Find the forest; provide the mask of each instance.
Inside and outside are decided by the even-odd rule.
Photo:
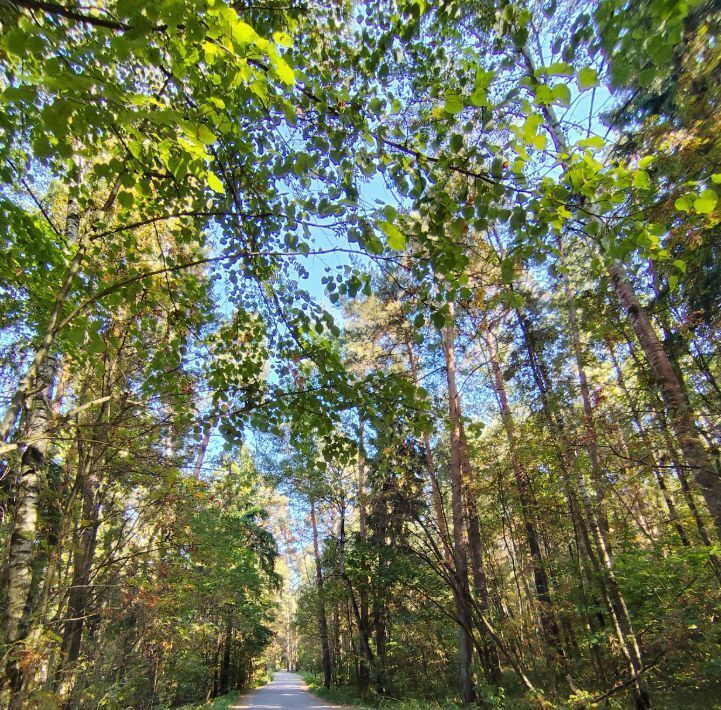
[[[721,0],[0,0],[0,708],[53,710],[199,707],[260,684],[273,669],[300,671],[317,694],[345,705],[396,708],[721,708]]]

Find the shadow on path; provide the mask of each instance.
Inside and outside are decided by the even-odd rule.
[[[276,672],[272,682],[242,697],[237,704],[231,706],[231,710],[277,710],[286,708],[300,710],[308,709],[321,710],[337,709],[342,707],[317,698],[308,691],[306,685],[301,676],[293,673],[281,672]]]

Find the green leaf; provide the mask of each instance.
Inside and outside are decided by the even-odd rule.
[[[454,153],[458,153],[461,149],[463,145],[463,139],[460,134],[454,133],[451,137],[449,142],[450,150]]]
[[[129,141],[127,145],[129,151],[133,157],[137,159],[140,157],[142,150],[142,145],[137,141]]]
[[[598,74],[596,70],[590,67],[587,67],[580,70],[578,74],[578,88],[582,91],[595,87],[599,84]]]
[[[259,38],[259,36],[255,30],[248,24],[234,18],[231,21],[231,32],[233,41],[240,43],[255,43]]]
[[[134,202],[134,197],[132,192],[124,191],[119,192],[117,197],[118,201],[122,207],[127,208],[131,208]]]
[[[711,174],[711,181],[715,184],[721,184],[721,173]]]
[[[571,102],[571,93],[570,88],[565,84],[561,83],[555,85],[552,90],[553,98],[555,102],[559,103],[564,106],[569,106]]]
[[[684,196],[677,199],[674,203],[676,210],[688,213],[691,210],[692,204],[688,196]]]
[[[618,57],[613,59],[611,66],[611,79],[614,86],[619,87],[626,85],[630,78],[632,71],[630,64],[625,60],[623,56]]]
[[[196,134],[198,139],[205,145],[211,145],[216,142],[217,138],[215,134],[208,128],[204,125],[197,126]]]
[[[718,197],[715,191],[711,189],[705,189],[694,202],[693,205],[696,212],[700,214],[710,214],[714,209],[718,201]]]
[[[462,111],[464,107],[463,97],[457,93],[450,93],[445,95],[444,111],[452,115],[456,115]]]
[[[275,31],[273,35],[274,42],[278,45],[287,48],[293,47],[293,40],[291,36],[285,32],[281,31]]]
[[[639,170],[634,173],[633,178],[633,182],[635,187],[639,189],[647,190],[651,188],[651,184],[650,179],[648,173],[644,170]]]
[[[536,149],[542,150],[546,147],[547,143],[547,139],[545,134],[539,134],[531,137],[531,142]]]
[[[484,89],[488,89],[495,75],[495,71],[487,71],[481,68],[478,68],[475,75],[474,82],[474,90]]]
[[[2,38],[2,46],[10,53],[18,57],[22,58],[27,51],[27,42],[28,36],[22,29],[15,27]]]
[[[406,239],[403,233],[393,224],[387,221],[382,221],[378,223],[378,227],[386,234],[388,246],[392,249],[399,251],[403,250],[406,245]]]
[[[569,63],[565,62],[553,62],[546,70],[546,72],[551,75],[564,76],[573,76],[574,72],[574,68]]]
[[[577,141],[576,146],[583,148],[589,148],[600,149],[605,146],[605,141],[601,137],[597,136],[593,136]]]
[[[437,311],[432,314],[431,319],[436,328],[440,331],[445,325],[445,315],[441,311]]]
[[[554,99],[554,95],[552,90],[550,86],[546,84],[541,84],[536,87],[535,92],[535,99],[536,103],[541,104],[547,104],[551,103]]]
[[[678,259],[676,259],[673,263],[676,268],[684,274],[686,273],[687,266],[685,261]]]
[[[485,107],[489,106],[486,89],[479,88],[474,90],[471,94],[469,98],[470,102],[473,106],[480,107]]]
[[[207,182],[210,188],[217,193],[221,194],[225,194],[225,189],[222,180],[213,172],[208,170],[207,175]]]
[[[392,221],[396,219],[398,215],[397,210],[391,205],[386,205],[381,209],[387,221]]]
[[[279,79],[285,84],[290,86],[295,83],[295,75],[293,69],[281,58],[279,58],[275,66],[275,71]]]
[[[511,284],[513,281],[515,273],[515,262],[512,258],[508,257],[501,262],[501,277],[504,284]]]

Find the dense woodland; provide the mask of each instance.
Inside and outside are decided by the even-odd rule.
[[[315,673],[318,683],[375,704],[543,708],[721,707],[721,56],[721,3],[717,0],[262,0],[0,0],[0,538],[1,708],[164,708],[199,702],[253,685],[268,664]]]

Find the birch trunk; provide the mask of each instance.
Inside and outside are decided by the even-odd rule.
[[[39,369],[37,381],[38,391],[29,403],[28,413],[23,437],[29,442],[22,456],[16,490],[16,503],[8,552],[5,625],[5,642],[9,649],[0,694],[0,705],[4,707],[21,708],[24,670],[19,663],[19,654],[27,633],[31,611],[30,596],[32,591],[33,565],[37,541],[38,511],[39,495],[50,443],[48,432],[51,414],[52,387],[57,368],[54,358],[46,358]]]
[[[85,240],[79,240],[80,215],[76,201],[71,197],[68,201],[64,235],[65,243],[78,246],[71,260],[60,288],[55,297],[48,321],[32,361],[13,394],[5,414],[0,422],[0,443],[7,443],[30,394],[35,387],[41,371],[49,357],[57,334],[56,330],[67,298],[84,259],[87,246]]]

